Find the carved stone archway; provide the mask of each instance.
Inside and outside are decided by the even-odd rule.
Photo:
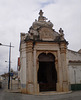
[[[39,86],[39,90],[40,92],[45,91],[56,91],[57,76],[57,72],[55,66],[55,56],[51,53],[45,54],[47,53],[42,53],[38,56],[39,62],[39,67],[37,75],[37,79]]]

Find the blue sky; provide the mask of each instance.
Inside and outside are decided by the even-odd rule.
[[[56,0],[38,0],[38,2],[41,6],[41,8],[43,8],[47,6],[48,5],[57,3],[56,2]],[[57,0],[57,1],[58,1],[59,0]]]
[[[36,19],[38,19],[38,14],[41,8],[43,10],[44,14],[44,16],[54,24],[54,26],[53,28],[58,32],[60,28],[63,28],[66,40],[69,42],[68,48],[73,50],[78,51],[80,48],[81,50],[81,9],[81,0],[0,0],[0,42],[4,44],[10,44],[10,42],[15,46],[12,50],[12,57],[11,55],[12,61],[12,67],[15,71],[17,68],[17,59],[19,55],[19,49],[20,37],[20,33],[23,32],[27,33],[29,29],[29,28],[35,20]],[[8,71],[8,63],[5,63],[5,59],[6,60],[8,61],[9,57],[9,48],[0,46],[0,74],[1,74]]]

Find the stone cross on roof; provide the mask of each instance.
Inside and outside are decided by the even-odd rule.
[[[42,10],[40,10],[39,15],[42,16],[43,14]]]

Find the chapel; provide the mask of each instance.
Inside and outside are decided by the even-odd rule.
[[[61,27],[57,33],[53,27],[53,23],[45,17],[43,16],[43,12],[44,11],[40,10],[38,19],[33,22],[31,27],[29,29],[28,33],[21,33],[20,50],[20,58],[21,76],[21,89],[22,93],[33,94],[37,94],[43,92],[51,92],[49,91],[56,92],[68,92],[69,90],[68,72],[67,57],[66,55],[67,51],[67,47],[68,43],[64,37],[64,32]]]

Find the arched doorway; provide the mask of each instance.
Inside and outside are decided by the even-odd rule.
[[[55,66],[55,56],[54,55],[50,53],[46,54],[47,53],[42,53],[38,56],[39,62],[38,76],[39,92],[40,90],[40,92],[45,91],[56,91],[57,75],[57,74]]]

